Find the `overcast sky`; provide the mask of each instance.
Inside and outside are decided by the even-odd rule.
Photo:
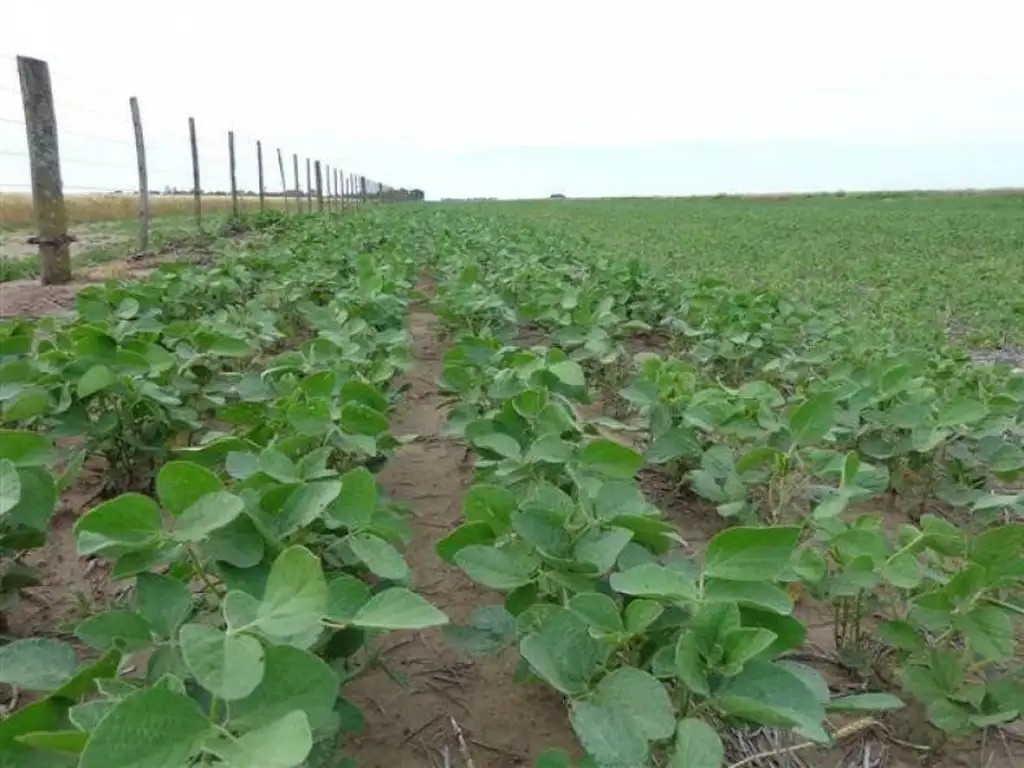
[[[921,0],[867,0],[842,4],[809,0],[597,3],[564,0],[372,2],[291,2],[271,4],[186,0],[157,5],[104,0],[6,4],[0,29],[0,189],[29,183],[23,125],[13,55],[31,55],[50,61],[55,85],[65,183],[70,190],[136,187],[127,97],[139,95],[150,154],[151,186],[191,186],[186,117],[198,119],[204,187],[227,187],[226,130],[237,131],[240,184],[255,187],[255,139],[399,186],[422,187],[430,197],[655,194],[896,187],[1024,186],[1024,58],[1019,47],[1024,11],[1016,0],[981,0],[949,5]],[[280,185],[275,156],[268,166],[269,184]]]

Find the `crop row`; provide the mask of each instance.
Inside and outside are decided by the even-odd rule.
[[[518,647],[517,680],[546,684],[564,697],[588,767],[715,768],[736,757],[728,733],[752,725],[783,729],[827,747],[847,712],[895,710],[916,699],[938,729],[953,736],[1004,724],[1024,714],[1017,643],[1024,547],[1024,378],[1003,369],[981,369],[956,350],[909,349],[826,310],[712,281],[691,283],[632,258],[594,249],[556,222],[475,210],[394,207],[350,218],[263,219],[271,245],[226,252],[211,268],[164,267],[144,282],[83,290],[74,316],[0,325],[0,406],[8,430],[0,439],[0,516],[9,553],[40,545],[58,494],[89,461],[102,463],[110,497],[77,520],[78,552],[109,561],[112,579],[135,579],[124,605],[84,619],[74,633],[102,657],[81,667],[70,645],[49,637],[19,640],[0,648],[0,680],[45,694],[0,724],[0,750],[50,765],[227,765],[288,768],[328,757],[361,716],[341,694],[345,683],[376,664],[373,639],[381,632],[442,625],[445,616],[413,592],[400,548],[410,537],[403,511],[384,497],[372,475],[399,445],[387,422],[402,393],[397,376],[411,364],[404,318],[417,276],[430,269],[437,283],[430,304],[451,339],[438,385],[449,400],[446,434],[472,448],[477,475],[464,500],[465,520],[437,543],[437,555],[504,599],[478,608],[466,626],[449,627],[448,637],[473,653]],[[855,692],[838,691],[800,653],[808,643],[801,602],[823,607],[833,624],[832,662],[855,678]],[[668,516],[645,493],[639,477],[653,471],[668,479],[692,515],[712,516],[721,530],[704,545],[684,541],[687,520]],[[2,582],[14,595],[33,575],[13,567]],[[571,756],[552,750],[537,761],[542,768],[571,766]],[[128,674],[127,658],[143,654],[144,674]]]
[[[454,339],[441,384],[453,399],[448,429],[476,450],[478,479],[465,501],[465,523],[438,545],[438,552],[481,584],[506,593],[505,605],[484,607],[457,633],[476,649],[518,643],[522,679],[540,679],[568,698],[572,725],[594,765],[719,767],[727,750],[719,735],[748,724],[786,728],[824,746],[831,742],[830,712],[899,709],[907,698],[921,702],[932,724],[950,736],[1004,724],[1022,716],[1024,699],[1016,641],[1021,602],[1024,495],[1024,378],[1005,369],[978,369],[958,350],[914,350],[867,332],[838,315],[770,293],[741,291],[717,281],[693,283],[650,271],[637,259],[597,256],[556,228],[503,216],[476,220],[446,211],[435,215],[439,284],[434,308]],[[834,663],[856,675],[859,694],[836,696],[816,669],[793,660],[808,636],[793,603],[801,595],[828,610],[834,628]],[[702,547],[685,549],[678,531],[644,495],[635,478],[643,467],[658,469],[689,501],[690,514],[718,514],[726,528]],[[580,417],[593,392],[614,419]],[[525,328],[546,342],[526,349],[520,342]],[[545,765],[569,765],[568,756],[551,755]]]
[[[74,531],[80,555],[109,561],[111,578],[134,584],[123,603],[76,623],[74,637],[100,656],[82,665],[70,644],[48,636],[17,640],[0,648],[2,680],[41,695],[0,724],[0,752],[15,765],[145,766],[212,765],[277,768],[337,760],[338,739],[361,724],[359,710],[339,693],[347,682],[377,664],[373,639],[392,629],[422,628],[447,622],[443,614],[409,589],[409,570],[399,549],[410,537],[403,510],[382,495],[372,473],[399,443],[388,431],[388,416],[399,397],[394,378],[410,361],[403,320],[415,264],[401,253],[374,259],[354,242],[370,224],[317,217],[294,222],[267,216],[260,224],[276,232],[275,246],[227,251],[209,270],[166,266],[146,281],[85,289],[71,317],[7,323],[0,332],[3,419],[11,427],[0,436],[4,546],[10,552],[41,544],[59,489],[68,486],[85,462],[98,462],[106,477],[105,500],[77,519]]]

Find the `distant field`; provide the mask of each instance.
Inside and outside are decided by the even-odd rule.
[[[952,335],[977,347],[1024,346],[1024,196],[1005,194],[941,194],[746,198],[573,200],[474,203],[495,216],[526,217],[540,227],[547,223],[579,240],[564,245],[604,253],[612,258],[639,257],[656,269],[698,278],[719,278],[735,285],[770,288],[795,299],[827,303],[908,341],[932,344]]]
[[[138,197],[133,195],[68,195],[65,199],[69,220],[73,223],[131,218],[138,215]],[[31,195],[0,192],[0,226],[7,228],[33,226],[34,220]],[[151,210],[155,217],[188,214],[193,211],[193,197],[189,195],[160,196],[150,197]],[[232,206],[230,197],[207,195],[202,198],[203,211],[213,213],[230,211]],[[259,199],[255,197],[240,197],[240,207],[246,211],[254,211],[259,209]],[[279,197],[266,197],[266,207],[284,209],[285,200]],[[295,198],[288,198],[288,205],[294,211]]]

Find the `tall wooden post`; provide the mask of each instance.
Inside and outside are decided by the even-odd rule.
[[[302,213],[302,191],[300,183],[298,155],[293,153],[293,162],[294,184],[296,193],[297,207],[297,213]]]
[[[317,206],[318,212],[323,212],[324,206],[322,181],[322,171],[321,162],[318,160],[314,162],[315,168],[315,174],[316,188]]]
[[[264,171],[262,147],[261,141],[257,140],[256,144],[257,148],[258,172],[258,182],[259,206],[261,212],[265,210],[265,192]]]
[[[148,177],[143,130],[139,105],[137,97],[131,96],[130,101],[130,106],[136,149],[139,186],[139,217],[140,221],[139,242],[139,252],[147,251],[149,244],[149,234],[151,218]]]
[[[278,148],[277,153],[282,189],[282,193],[284,200],[284,211],[288,213],[288,205],[287,184],[283,156],[280,148]]]
[[[202,227],[201,185],[197,138],[195,122],[194,118],[189,117],[189,126],[190,142],[193,176],[194,212],[197,232],[202,232]]]
[[[39,246],[42,284],[61,284],[71,281],[71,265],[66,210],[63,194],[56,118],[49,69],[45,61],[19,56],[17,60],[24,112],[32,183],[33,203],[37,221],[38,235],[33,239]]]
[[[229,131],[228,135],[229,143],[230,186],[232,199],[232,206],[233,216],[237,218],[239,215],[239,207],[237,183],[234,131]]]
[[[307,203],[307,213],[312,213],[313,209],[313,197],[312,174],[312,168],[311,161],[307,156],[306,161],[306,181]]]

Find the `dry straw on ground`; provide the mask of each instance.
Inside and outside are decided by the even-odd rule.
[[[69,195],[65,197],[68,219],[72,222],[99,221],[132,218],[138,214],[138,197],[134,195],[97,194],[93,195]],[[31,194],[0,193],[0,226],[32,226],[35,222]],[[190,195],[160,195],[149,198],[153,217],[181,214],[190,214],[194,209],[194,198]],[[231,211],[232,203],[229,196],[209,196],[202,197],[203,213],[222,213]],[[258,210],[259,202],[257,197],[240,197],[240,208],[249,211]],[[272,208],[283,208],[286,202],[282,197],[266,197],[266,206]],[[294,199],[289,204],[294,208]]]

